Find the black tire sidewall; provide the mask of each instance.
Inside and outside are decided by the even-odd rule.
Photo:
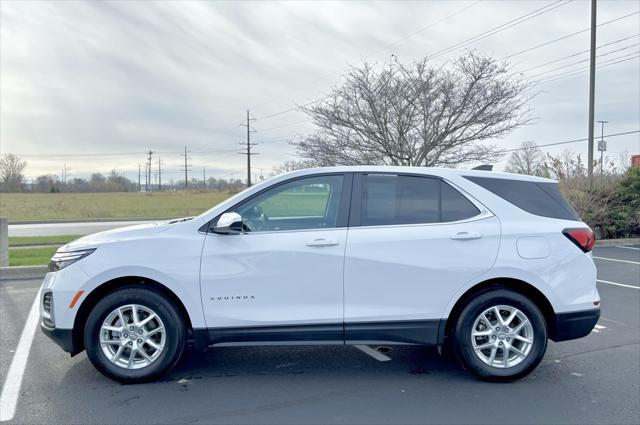
[[[145,288],[131,287],[117,290],[98,302],[89,315],[85,326],[84,337],[85,348],[89,358],[96,368],[107,377],[125,383],[145,382],[153,379],[169,370],[179,361],[185,346],[186,333],[183,319],[177,309],[167,298],[155,291]],[[149,366],[139,369],[125,369],[115,365],[104,355],[100,346],[100,329],[107,315],[117,308],[128,304],[137,304],[147,307],[156,313],[162,321],[166,332],[166,340],[164,349],[159,358]]]
[[[457,357],[465,366],[483,379],[498,382],[509,382],[525,376],[535,369],[542,359],[546,351],[548,334],[544,317],[538,307],[524,295],[507,289],[494,289],[480,294],[467,304],[461,313],[457,321],[454,334],[454,349]],[[522,311],[527,317],[532,325],[534,332],[534,341],[530,354],[519,364],[509,369],[496,368],[483,363],[476,355],[473,348],[470,335],[476,318],[485,310],[496,305],[506,305],[514,307]]]

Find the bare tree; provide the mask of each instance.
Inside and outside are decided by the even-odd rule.
[[[26,167],[27,163],[14,154],[8,153],[3,156],[0,160],[0,187],[2,191],[9,192],[22,191],[24,188],[24,176],[23,172]]]
[[[512,173],[541,176],[548,176],[547,165],[546,167],[545,156],[541,149],[537,146],[535,142],[530,141],[522,143],[519,150],[513,152],[509,158],[507,168],[506,166],[505,171]]]
[[[379,71],[375,65],[365,64],[360,68],[353,68],[346,74],[344,84],[331,90],[327,99],[301,108],[320,129],[316,133],[293,141],[299,155],[323,165],[377,164],[385,165],[432,166],[453,166],[473,161],[493,161],[501,156],[496,146],[484,142],[501,137],[530,120],[526,104],[531,98],[529,83],[510,73],[507,64],[472,52],[468,52],[456,61],[451,68],[436,67],[424,60],[408,66],[396,63]]]
[[[307,168],[311,168],[319,166],[319,164],[312,160],[287,160],[282,163],[274,168],[274,175],[282,174],[284,173],[302,169]]]

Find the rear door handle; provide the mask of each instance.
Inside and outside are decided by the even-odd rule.
[[[319,238],[307,242],[306,245],[310,247],[318,247],[331,246],[335,246],[339,244],[340,243],[336,240],[327,239],[323,238]]]
[[[455,234],[450,236],[450,239],[455,240],[469,240],[478,239],[482,238],[482,234],[473,232],[459,232]]]

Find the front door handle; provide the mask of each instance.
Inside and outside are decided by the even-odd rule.
[[[312,247],[336,246],[340,243],[336,240],[327,239],[323,238],[319,238],[307,242],[306,245]]]
[[[478,239],[482,238],[482,234],[478,233],[470,232],[459,232],[455,234],[450,236],[450,239],[455,240],[469,240]]]

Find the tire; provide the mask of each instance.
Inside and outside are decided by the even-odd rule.
[[[546,351],[548,334],[544,317],[539,309],[531,300],[519,293],[508,289],[491,289],[478,295],[469,302],[462,311],[456,323],[453,338],[454,352],[463,365],[484,380],[499,382],[510,382],[522,378],[535,369],[542,359]],[[496,310],[492,307],[496,307],[503,321],[497,318]],[[505,326],[512,313],[515,313],[509,324]]]
[[[170,370],[180,360],[186,345],[186,337],[187,333],[183,317],[172,301],[154,290],[138,286],[133,286],[116,290],[106,296],[95,305],[88,317],[84,332],[84,341],[87,354],[91,362],[101,373],[110,378],[123,383],[134,383],[151,381]],[[134,321],[134,310],[139,321]],[[107,343],[101,344],[101,338]],[[108,330],[102,326],[109,326]]]

